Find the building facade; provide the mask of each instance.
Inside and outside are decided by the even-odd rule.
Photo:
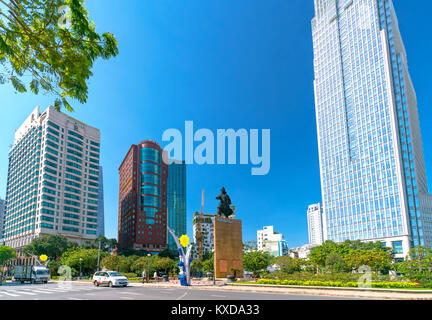
[[[308,232],[309,244],[313,244],[320,245],[323,243],[323,214],[321,202],[317,204],[309,205],[307,212],[308,228]]]
[[[0,245],[3,245],[4,241],[4,229],[5,211],[5,204],[6,206],[5,200],[1,199],[0,200]]]
[[[156,142],[147,140],[137,145],[132,145],[124,159],[119,169],[119,203],[118,226],[118,239],[119,247],[125,249],[145,250],[151,252],[160,252],[168,248],[167,239],[167,185],[168,167],[162,160],[162,150]]]
[[[209,214],[203,214],[201,219],[201,212],[195,212],[193,219],[193,243],[194,245],[192,251],[192,258],[195,260],[199,259],[199,250],[198,246],[199,232],[199,228],[198,224],[201,224],[201,235],[203,246],[203,255],[206,253],[211,253],[214,249],[214,221],[215,215]]]
[[[283,235],[275,231],[273,226],[266,226],[261,230],[257,230],[257,247],[258,251],[266,252],[276,257],[280,256],[284,256],[288,255],[288,246],[285,239]]]
[[[396,13],[391,0],[315,0],[315,16],[312,21],[315,77],[314,84],[323,205],[324,218],[324,239],[339,242],[346,240],[379,241],[394,249],[397,258],[405,257],[410,248],[420,245],[432,246],[432,226],[430,200],[426,177],[416,97],[408,69],[407,56],[399,29]]]
[[[174,162],[168,165],[167,200],[168,216],[168,225],[170,228],[179,238],[187,232],[186,215],[187,206],[186,205],[186,165],[184,161]],[[171,234],[168,233],[168,245],[171,250],[177,250],[177,246],[174,239]]]
[[[99,179],[98,200],[98,224],[96,236],[98,237],[105,236],[105,232],[104,205],[104,195],[103,174],[103,169],[101,165],[99,168]]]
[[[58,234],[66,236],[69,240],[80,244],[86,240],[91,240],[96,238],[98,201],[100,144],[100,131],[60,112],[49,106],[42,114],[37,106],[16,132],[14,142],[9,154],[9,165],[7,185],[5,225],[5,244],[19,249],[28,244],[35,238],[45,235]]]

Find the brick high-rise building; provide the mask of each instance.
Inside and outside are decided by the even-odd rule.
[[[120,249],[126,249],[145,250],[151,252],[159,252],[164,250],[168,247],[167,242],[167,185],[168,167],[162,160],[162,150],[156,142],[147,140],[137,145],[132,145],[124,159],[119,169],[119,195],[118,240]]]

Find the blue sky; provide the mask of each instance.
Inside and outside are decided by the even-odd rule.
[[[106,236],[117,237],[118,168],[130,145],[146,139],[160,141],[165,129],[174,128],[184,131],[184,121],[194,121],[195,128],[222,129],[271,129],[271,170],[267,176],[250,176],[250,166],[188,166],[187,196],[188,234],[192,235],[192,214],[200,209],[201,189],[205,190],[205,211],[215,213],[218,201],[214,199],[224,185],[237,209],[237,217],[243,220],[243,240],[256,240],[256,231],[266,225],[271,225],[284,234],[290,248],[307,243],[307,229],[306,210],[308,205],[321,200],[313,91],[313,57],[310,21],[314,14],[312,0],[130,0],[120,3],[113,0],[87,1],[87,7],[100,32],[108,31],[114,33],[119,42],[120,55],[115,59],[97,62],[90,82],[88,103],[84,105],[74,104],[76,110],[71,116],[100,129],[102,136],[101,163],[104,169]],[[402,33],[407,50],[411,74],[417,92],[427,172],[432,178],[432,129],[429,124],[432,119],[432,67],[430,56],[432,45],[430,39],[424,37],[430,28],[428,14],[432,9],[432,2],[421,0],[414,7],[408,0],[394,0]],[[0,197],[5,197],[9,147],[13,142],[14,132],[37,104],[44,108],[53,102],[53,96],[16,94],[8,84],[0,87],[0,101],[3,115],[0,119]]]

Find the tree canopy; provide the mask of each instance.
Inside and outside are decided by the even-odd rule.
[[[16,257],[16,254],[14,249],[8,246],[0,246],[0,266],[4,265],[7,261]]]
[[[34,255],[39,256],[43,254],[47,255],[51,260],[58,260],[66,250],[77,245],[69,241],[65,236],[61,235],[49,235],[38,238],[33,239],[31,243],[23,248],[23,253],[27,255]]]
[[[70,111],[74,110],[67,99],[71,98],[83,103],[87,102],[88,94],[88,79],[93,75],[91,70],[95,61],[99,58],[108,59],[118,55],[118,44],[114,36],[110,33],[97,34],[94,22],[90,21],[83,0],[0,0],[0,84],[11,83],[17,92],[27,92],[29,87],[34,94],[41,92],[53,94],[57,97],[53,105],[59,110],[63,107]]]
[[[273,258],[272,256],[266,253],[258,251],[254,251],[256,252],[248,252],[243,254],[243,263],[245,270],[252,272],[255,277],[259,277],[263,272],[265,272],[270,263]]]

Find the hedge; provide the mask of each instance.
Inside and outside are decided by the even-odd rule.
[[[359,286],[358,282],[352,282],[330,281],[316,281],[310,280],[306,281],[296,280],[285,280],[263,279],[259,279],[257,283],[260,284],[283,285],[300,286],[307,286],[330,287],[357,287]],[[419,284],[415,282],[372,282],[372,287],[375,288],[415,288],[419,287]]]

